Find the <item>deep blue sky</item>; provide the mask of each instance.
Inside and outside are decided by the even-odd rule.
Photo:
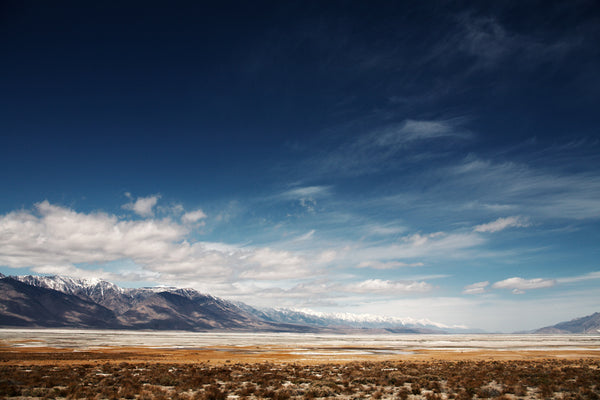
[[[413,2],[205,2],[75,2],[3,1],[0,10],[0,273],[57,273],[109,279],[127,286],[166,284],[187,286],[252,304],[404,316],[495,330],[528,329],[600,310],[600,111],[600,8],[595,1]]]

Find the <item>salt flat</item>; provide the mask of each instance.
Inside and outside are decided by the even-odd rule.
[[[43,347],[76,349],[80,350],[89,349],[133,347],[173,349],[206,350],[220,348],[236,348],[277,349],[298,354],[313,354],[320,353],[333,355],[340,354],[406,354],[422,350],[460,352],[493,350],[494,351],[586,351],[600,355],[600,335],[559,335],[499,334],[445,335],[397,334],[381,335],[344,335],[322,334],[200,332],[164,331],[72,330],[68,329],[0,329],[0,341],[6,347]]]

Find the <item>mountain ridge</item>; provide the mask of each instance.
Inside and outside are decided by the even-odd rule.
[[[600,312],[595,313],[587,316],[577,318],[567,321],[560,322],[554,325],[541,328],[534,331],[531,333],[550,334],[600,334]]]
[[[175,329],[196,331],[217,330],[307,332],[336,333],[446,333],[445,325],[426,320],[353,314],[328,314],[305,310],[258,308],[239,302],[233,302],[188,288],[163,287],[137,288],[122,288],[110,282],[98,279],[80,279],[57,275],[52,276],[25,275],[21,276],[0,277],[0,283],[8,279],[35,288],[46,290],[45,296],[64,309],[55,311],[56,317],[50,326],[98,328],[107,327],[121,329]],[[0,292],[0,326],[45,326],[49,323],[40,315],[41,309],[21,320],[17,314],[6,310],[27,309],[28,303],[33,301],[30,296],[22,296],[19,291],[27,291],[26,287],[18,285],[10,290]],[[82,312],[84,305],[94,305],[104,312],[106,321],[99,319],[84,320]],[[68,305],[72,305],[79,310],[80,319],[63,317],[73,312]]]

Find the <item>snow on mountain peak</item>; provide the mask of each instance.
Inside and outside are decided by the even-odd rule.
[[[417,319],[409,317],[399,317],[378,315],[363,313],[359,314],[351,313],[328,313],[316,311],[309,309],[304,308],[300,309],[290,309],[290,311],[297,312],[325,319],[333,319],[351,323],[380,324],[403,326],[411,326],[434,327],[442,329],[457,328],[467,329],[466,327],[460,326],[455,326],[451,327],[447,325],[426,319]],[[284,311],[282,308],[280,311]]]
[[[121,293],[124,290],[113,283],[96,278],[74,278],[66,276],[57,276],[59,275],[46,276],[25,275],[13,277],[22,282],[32,285],[60,291],[64,293],[75,294],[81,292],[88,294],[92,291],[99,290],[103,294],[105,290],[111,289]]]

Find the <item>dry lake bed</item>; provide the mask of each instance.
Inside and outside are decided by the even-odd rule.
[[[340,335],[261,333],[213,333],[114,331],[50,329],[0,329],[0,396],[7,398],[188,399],[309,399],[320,398],[365,399],[462,399],[481,398],[510,399],[600,399],[600,335]]]

